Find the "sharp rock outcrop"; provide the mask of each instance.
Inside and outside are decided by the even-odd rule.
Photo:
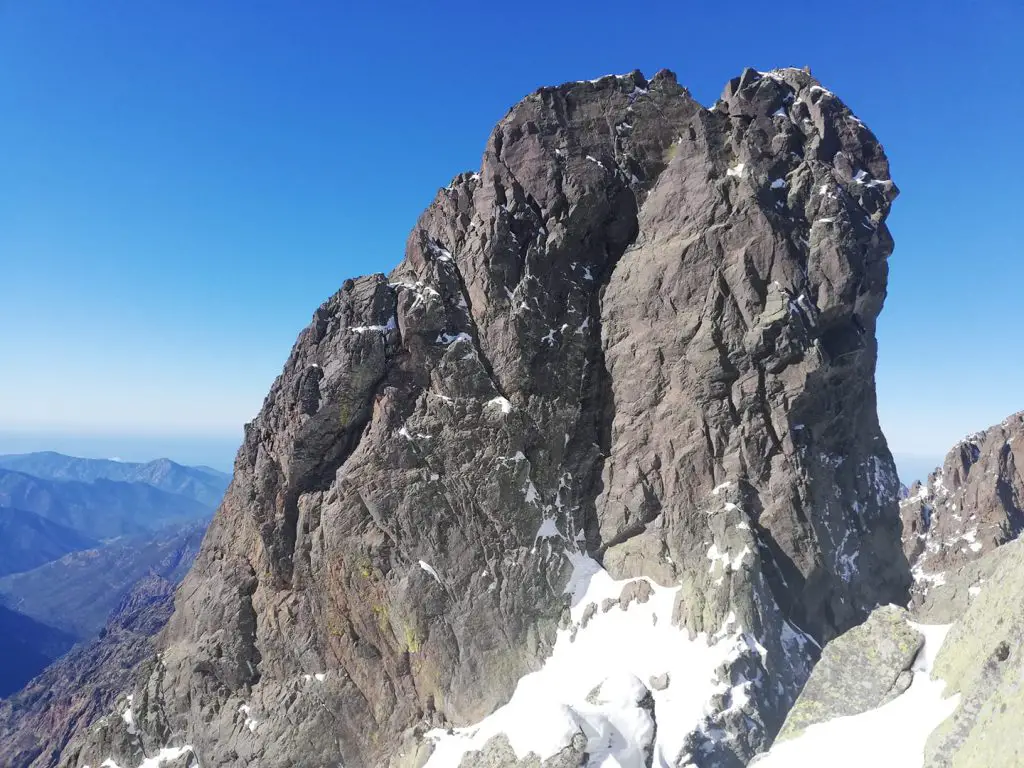
[[[926,483],[915,483],[900,502],[905,554],[912,566],[915,582],[914,593],[919,598],[935,586],[945,583],[948,575],[1005,543],[1017,538],[1024,529],[1024,477],[1020,469],[1024,464],[1024,412],[1013,414],[1002,422],[957,443],[948,453],[942,465],[929,476]]]
[[[127,768],[154,754],[205,766],[572,765],[610,754],[624,764],[739,766],[768,745],[808,675],[819,644],[863,620],[876,604],[906,601],[911,577],[900,546],[895,469],[874,411],[875,322],[884,300],[891,240],[884,221],[896,191],[878,141],[837,97],[800,69],[742,73],[707,110],[665,70],[648,80],[638,72],[538,90],[514,107],[491,133],[479,172],[458,175],[421,216],[394,273],[351,279],[315,313],[245,436],[229,490],[179,595],[156,662],[134,687],[130,730],[117,712],[64,754],[66,767],[112,760]]]

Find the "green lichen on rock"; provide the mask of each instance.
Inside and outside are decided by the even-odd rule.
[[[926,747],[925,768],[1008,768],[1024,765],[1024,657],[1020,649],[1024,646],[1024,541],[1005,545],[984,558],[998,561],[990,580],[986,579],[961,619],[954,624],[936,660],[934,675],[946,681],[946,695],[960,694],[959,704],[953,715],[941,724],[930,737]]]
[[[890,605],[875,610],[864,623],[850,630],[828,644],[780,732],[779,741],[796,737],[809,726],[839,717],[859,714],[878,707],[900,694],[911,683],[910,667],[923,645],[924,636],[909,624],[906,609]]]
[[[410,653],[418,653],[422,648],[422,640],[414,627],[406,627],[404,633],[406,650]]]

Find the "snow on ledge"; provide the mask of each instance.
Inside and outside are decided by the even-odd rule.
[[[739,178],[743,178],[745,173],[745,163],[740,162],[727,169],[726,176],[730,176]]]
[[[581,732],[586,738],[590,765],[645,766],[645,749],[653,749],[653,765],[674,765],[684,752],[686,734],[700,726],[707,701],[718,691],[714,670],[734,657],[741,642],[746,649],[747,640],[733,620],[711,639],[702,633],[693,639],[671,621],[678,588],[663,587],[645,579],[614,580],[596,561],[580,553],[566,554],[575,569],[565,592],[570,595],[572,626],[559,631],[551,654],[540,670],[522,677],[509,702],[473,726],[450,730],[434,729],[426,735],[435,745],[426,768],[457,768],[467,751],[479,750],[492,738],[503,733],[520,760],[533,751],[543,761],[566,747]],[[624,609],[617,600],[628,583],[646,581],[651,593],[645,602],[633,601]],[[649,693],[653,696],[659,724],[673,724],[656,730],[646,710],[638,702]],[[650,683],[653,677],[666,681],[663,688]],[[607,611],[601,609],[605,599],[615,601]]]
[[[418,563],[421,569],[430,575],[440,585],[442,584],[441,580],[436,570],[428,563],[423,560],[419,560]]]
[[[492,399],[485,404],[488,406],[498,406],[503,414],[509,414],[512,410],[512,405],[509,400],[502,396],[499,396]]]
[[[189,744],[181,747],[163,747],[155,756],[146,758],[137,768],[160,768],[165,764],[178,759],[186,755],[192,755],[190,766],[198,766],[198,762],[195,758],[193,749]],[[107,758],[104,762],[100,764],[100,768],[122,768],[113,759]],[[91,768],[87,765],[82,768]]]

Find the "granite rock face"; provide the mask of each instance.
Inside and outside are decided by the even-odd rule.
[[[434,748],[425,731],[473,724],[507,702],[521,676],[539,669],[553,647],[592,630],[568,610],[581,563],[601,564],[614,578],[635,584],[601,611],[634,610],[656,589],[675,589],[672,616],[681,639],[736,637],[745,648],[711,671],[722,688],[684,729],[685,751],[661,755],[670,765],[736,766],[767,746],[808,675],[818,643],[862,622],[875,605],[906,601],[911,577],[900,544],[895,469],[874,411],[875,323],[884,299],[891,240],[884,221],[896,193],[880,143],[839,99],[802,70],[744,71],[707,110],[665,70],[648,80],[639,73],[541,89],[516,105],[492,132],[479,172],[458,175],[419,219],[395,272],[350,280],[314,314],[244,438],[232,482],[160,642],[161,652],[133,686],[131,727],[115,712],[64,753],[63,765],[136,764],[159,751],[204,766],[422,765]],[[480,751],[481,765],[577,765],[591,748],[571,735],[549,755],[522,755],[499,737]],[[674,674],[649,690],[655,734],[659,705],[681,685]]]
[[[1024,712],[1019,685],[1024,673],[1020,650],[1024,645],[1024,542],[1012,541],[948,573],[945,583],[933,586],[911,613],[891,606],[877,609],[865,623],[829,643],[767,757],[755,759],[754,766],[826,764],[830,755],[844,754],[849,764],[864,764],[863,743],[881,744],[902,755],[911,752],[916,765],[932,768],[1015,768],[1024,763]],[[810,726],[835,720],[843,716],[847,726],[829,731],[831,739],[825,749],[821,738],[800,738]],[[925,690],[906,692],[909,686],[918,684],[917,675],[926,677]],[[910,751],[895,741],[912,737],[918,746]],[[880,710],[890,701],[905,694],[907,703]],[[893,725],[885,735],[878,732],[882,718]],[[922,631],[933,632],[921,652]],[[926,648],[934,640],[941,642],[939,648]],[[859,723],[853,715],[868,713]],[[900,758],[890,764],[906,765]]]
[[[1014,414],[999,424],[964,439],[949,451],[942,466],[930,475],[926,484],[915,483],[900,503],[905,553],[912,566],[915,579],[915,596],[919,599],[931,589],[944,583],[948,575],[1005,543],[1017,538],[1024,529],[1024,475],[1019,467],[1024,467],[1024,412]]]

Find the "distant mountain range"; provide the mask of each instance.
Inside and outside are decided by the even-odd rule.
[[[0,456],[0,699],[14,692],[76,644],[94,638],[120,603],[145,579],[156,579],[176,586],[192,564],[210,518],[230,482],[230,476],[207,467],[188,467],[163,458],[145,463],[71,457],[51,452]]]
[[[0,468],[11,470],[47,480],[94,483],[99,480],[114,481],[124,483],[142,483],[162,491],[194,500],[208,507],[215,507],[222,497],[231,478],[226,474],[205,466],[184,466],[165,458],[143,463],[123,462],[110,459],[93,459],[73,457],[53,452],[39,452],[23,454],[0,455]]]
[[[113,481],[101,478],[89,482],[73,480],[55,481],[0,468],[0,506],[30,511],[42,517],[100,540],[157,530],[167,524],[186,522],[209,516],[214,507],[191,498],[171,493],[141,482]]]

